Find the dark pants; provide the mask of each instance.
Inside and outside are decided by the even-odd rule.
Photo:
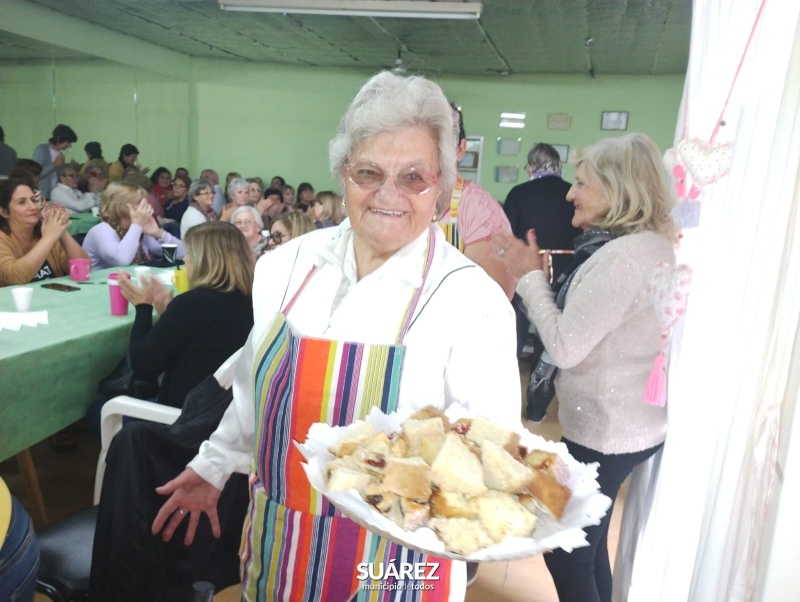
[[[40,549],[30,517],[18,500],[12,496],[11,515],[8,531],[4,540],[0,541],[0,600],[14,602],[30,602],[34,601]]]
[[[636,453],[607,455],[562,438],[569,451],[577,461],[584,463],[599,462],[598,481],[601,492],[611,498],[612,502],[611,506],[599,525],[585,528],[589,546],[574,549],[570,554],[560,549],[544,555],[544,559],[553,579],[560,602],[610,602],[612,595],[612,577],[609,560],[607,540],[608,529],[616,497],[622,483],[637,465],[646,460],[659,449],[661,445]]]

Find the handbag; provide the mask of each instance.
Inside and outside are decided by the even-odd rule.
[[[129,352],[117,365],[111,373],[99,381],[98,388],[101,395],[108,399],[124,395],[142,399],[155,398],[158,394],[159,387],[157,381],[138,378],[133,371]]]

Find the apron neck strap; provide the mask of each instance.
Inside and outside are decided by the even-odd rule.
[[[422,270],[422,281],[419,287],[414,290],[405,311],[404,318],[401,325],[396,339],[398,344],[402,342],[411,325],[415,311],[419,303],[425,283],[429,274],[433,261],[435,246],[435,236],[432,224],[428,231],[428,238],[425,263]],[[305,278],[298,289],[286,305],[281,312],[285,318],[317,268],[315,264],[309,271]]]

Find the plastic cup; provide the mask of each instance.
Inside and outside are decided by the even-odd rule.
[[[85,281],[89,279],[89,275],[91,264],[90,259],[79,258],[74,259],[70,259],[69,262],[70,279],[74,281]]]
[[[11,290],[17,312],[28,312],[30,308],[33,292],[33,288],[27,287],[18,287]]]
[[[140,286],[144,286],[149,283],[151,276],[151,268],[148,266],[138,266],[134,268],[136,280]]]
[[[162,255],[164,260],[169,263],[175,263],[177,254],[177,244],[163,244],[161,247],[162,251]]]
[[[188,291],[189,287],[187,270],[183,269],[176,269],[172,277],[172,281],[174,285],[176,290],[179,294]]]
[[[109,288],[111,308],[111,314],[117,316],[123,316],[128,314],[128,302],[123,295],[119,285],[119,273],[113,273],[108,275]]]
[[[93,216],[98,217],[99,217],[100,212],[100,208],[98,207],[92,207],[91,210]]]

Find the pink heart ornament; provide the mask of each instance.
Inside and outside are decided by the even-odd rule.
[[[732,143],[726,143],[712,146],[702,141],[694,139],[684,139],[679,142],[677,150],[678,159],[690,174],[695,184],[699,187],[712,183],[728,173],[732,157],[733,147]],[[699,189],[695,197],[699,194]]]
[[[691,284],[692,272],[691,268],[684,264],[673,266],[664,263],[660,263],[649,271],[647,282],[647,291],[654,306],[662,329],[662,333],[666,333],[685,312],[688,301],[689,288]]]

